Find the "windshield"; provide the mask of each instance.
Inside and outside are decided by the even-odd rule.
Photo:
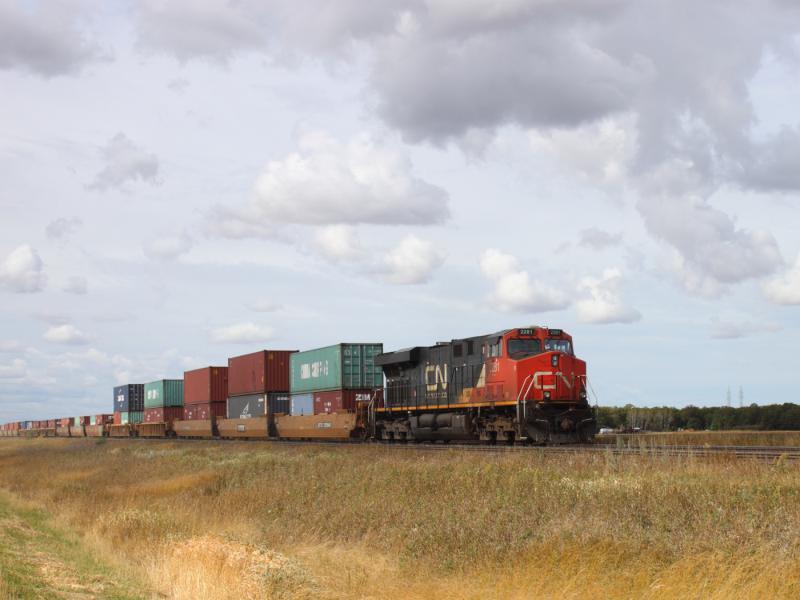
[[[571,355],[572,351],[571,342],[567,340],[553,339],[545,339],[545,351],[556,351]]]
[[[537,354],[541,352],[541,343],[539,339],[510,339],[507,344],[508,354],[511,359],[518,359]]]

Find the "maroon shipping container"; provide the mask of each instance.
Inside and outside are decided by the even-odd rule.
[[[226,402],[214,402],[210,403],[198,405],[198,420],[208,420],[212,418],[225,418],[226,414]]]
[[[225,402],[228,395],[228,367],[216,367],[212,366],[184,372],[184,406],[188,404],[206,404],[212,402]]]
[[[167,423],[171,424],[175,420],[181,420],[183,416],[183,407],[161,407],[157,408],[144,409],[144,423]]]
[[[48,421],[48,428],[53,429],[55,429],[57,425],[57,421],[54,419],[52,419]]]
[[[317,392],[313,392],[314,408],[314,414],[323,414],[349,412],[354,412],[357,402],[369,402],[372,396],[373,390],[367,389],[343,389],[338,390],[333,390]]]
[[[228,363],[228,395],[233,396],[271,392],[277,391],[281,392],[290,390],[290,355],[297,351],[274,350],[263,350],[255,353],[229,358]]]
[[[78,425],[83,426],[91,425],[90,424],[91,420],[90,416],[81,416],[79,417],[80,421]]]
[[[190,404],[188,405],[184,405],[183,410],[183,415],[182,420],[195,420],[199,417],[196,416],[199,408],[199,404]]]
[[[69,417],[58,420],[61,427],[68,427],[73,424],[73,418]]]
[[[120,412],[114,412],[113,415],[113,424],[116,425],[121,425],[122,423],[122,413]]]

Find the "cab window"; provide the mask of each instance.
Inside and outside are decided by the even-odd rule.
[[[509,358],[516,360],[541,353],[541,341],[538,339],[510,339],[507,343],[507,350]]]
[[[572,355],[572,348],[570,340],[552,339],[545,339],[545,351],[554,351],[561,352],[567,354]]]
[[[500,338],[495,343],[491,343],[487,346],[489,351],[488,354],[489,357],[497,357],[501,356],[501,351],[502,347]]]

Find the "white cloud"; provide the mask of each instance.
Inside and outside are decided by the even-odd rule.
[[[362,257],[364,251],[360,243],[355,227],[347,225],[330,225],[318,229],[314,235],[314,248],[327,259],[333,262],[358,259]]]
[[[255,343],[268,341],[274,337],[274,330],[270,327],[256,324],[252,322],[244,322],[214,329],[210,332],[210,337],[213,342],[220,343]]]
[[[56,326],[52,327],[45,332],[43,338],[48,341],[56,343],[72,345],[80,345],[89,343],[89,337],[84,333],[71,324]]]
[[[15,359],[9,364],[0,364],[0,379],[5,380],[17,380],[25,378],[27,374],[27,362],[21,359]]]
[[[41,291],[44,287],[46,278],[44,272],[43,263],[36,250],[29,245],[17,246],[0,266],[0,287],[16,293],[33,293]]]
[[[105,164],[104,168],[97,174],[93,182],[89,185],[90,189],[101,191],[113,188],[122,188],[126,183],[138,180],[142,182],[157,183],[157,178],[159,171],[159,161],[155,155],[144,150],[131,141],[126,135],[120,132],[111,138],[106,146],[101,149],[101,155]]]
[[[80,295],[85,295],[88,290],[88,283],[86,278],[81,276],[71,276],[61,288],[65,292]]]
[[[0,69],[17,68],[46,77],[77,73],[85,64],[101,58],[97,46],[88,40],[76,27],[78,19],[75,2],[16,2],[12,0],[0,2]]]
[[[763,287],[763,291],[768,300],[776,304],[789,305],[800,305],[800,256],[799,254],[793,267],[787,269],[782,273],[764,283]]]
[[[411,163],[407,158],[381,145],[367,135],[361,135],[344,144],[325,134],[317,132],[304,135],[299,142],[299,151],[291,154],[284,159],[270,162],[258,178],[255,187],[255,196],[251,205],[239,209],[219,208],[212,217],[211,228],[220,235],[231,237],[269,236],[279,223],[317,225],[356,224],[360,223],[396,225],[400,224],[431,225],[443,223],[449,216],[448,195],[444,190],[413,176]]]
[[[632,323],[642,318],[639,311],[623,302],[620,297],[619,290],[622,279],[622,275],[618,268],[605,269],[601,278],[586,277],[581,281],[580,289],[588,293],[589,297],[578,300],[575,304],[577,314],[580,321],[586,323],[600,324],[623,323]]]
[[[398,245],[389,251],[383,259],[383,271],[384,277],[388,282],[398,284],[418,284],[427,282],[434,271],[444,263],[445,257],[443,252],[436,248],[432,242],[420,239],[413,235],[408,235],[400,241]]]
[[[633,117],[629,115],[624,118],[606,118],[594,123],[574,128],[531,130],[528,135],[532,149],[537,153],[543,153],[553,157],[592,185],[617,186],[626,183],[630,165],[636,155],[637,145],[637,131]]]
[[[494,283],[494,289],[489,299],[492,306],[502,311],[509,312],[545,312],[566,308],[570,302],[568,295],[552,287],[531,279],[527,271],[520,268],[519,261],[513,256],[494,249],[487,249],[480,256],[480,267],[484,276]]]
[[[77,229],[81,227],[83,223],[81,219],[77,217],[73,217],[69,218],[59,218],[49,223],[46,228],[47,237],[53,240],[62,240],[67,238],[74,233]]]
[[[729,215],[713,207],[707,200],[709,186],[703,182],[697,166],[690,161],[676,160],[662,165],[642,180],[642,196],[638,203],[638,208],[651,235],[668,243],[680,256],[677,267],[685,288],[690,292],[708,296],[718,295],[725,285],[737,283],[771,274],[784,263],[774,237],[768,231],[739,229],[734,219]]]
[[[227,62],[234,53],[261,47],[267,39],[269,29],[266,24],[255,18],[249,2],[232,2],[228,0],[180,1],[163,2],[158,0],[144,0],[138,4],[139,46],[152,51],[169,52],[183,62],[191,58],[199,57],[220,62]]]
[[[144,242],[142,247],[145,255],[149,258],[155,260],[174,260],[179,256],[188,252],[193,247],[193,240],[185,231],[183,233],[176,235],[163,234],[149,239]]]

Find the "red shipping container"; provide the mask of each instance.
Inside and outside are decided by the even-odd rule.
[[[314,406],[314,414],[326,414],[331,413],[354,412],[357,402],[363,402],[368,403],[372,397],[373,390],[369,389],[341,389],[339,390],[333,390],[317,392],[313,392]]]
[[[85,426],[90,425],[91,420],[90,416],[83,416],[79,417],[80,421],[77,425]]]
[[[48,421],[48,428],[52,429],[56,428],[57,424],[57,423],[55,419],[52,419]]]
[[[113,424],[116,425],[121,425],[122,423],[122,413],[120,412],[114,412],[113,415]]]
[[[290,355],[297,351],[273,350],[263,350],[261,351],[228,359],[228,395],[232,396],[263,393],[277,391],[286,391],[290,389]]]
[[[183,407],[161,407],[157,408],[144,409],[144,423],[167,423],[171,424],[175,420],[181,420],[183,416]]]
[[[198,411],[199,405],[195,404],[191,404],[183,406],[183,420],[196,420],[197,416],[196,415]]]
[[[216,367],[212,366],[184,372],[184,405],[226,401],[228,394],[228,367]]]
[[[225,418],[226,414],[226,402],[214,402],[206,404],[198,405],[198,420],[208,420],[212,418]]]
[[[63,427],[67,427],[73,424],[73,419],[70,417],[66,417],[68,418],[64,418],[60,419],[60,426]]]

